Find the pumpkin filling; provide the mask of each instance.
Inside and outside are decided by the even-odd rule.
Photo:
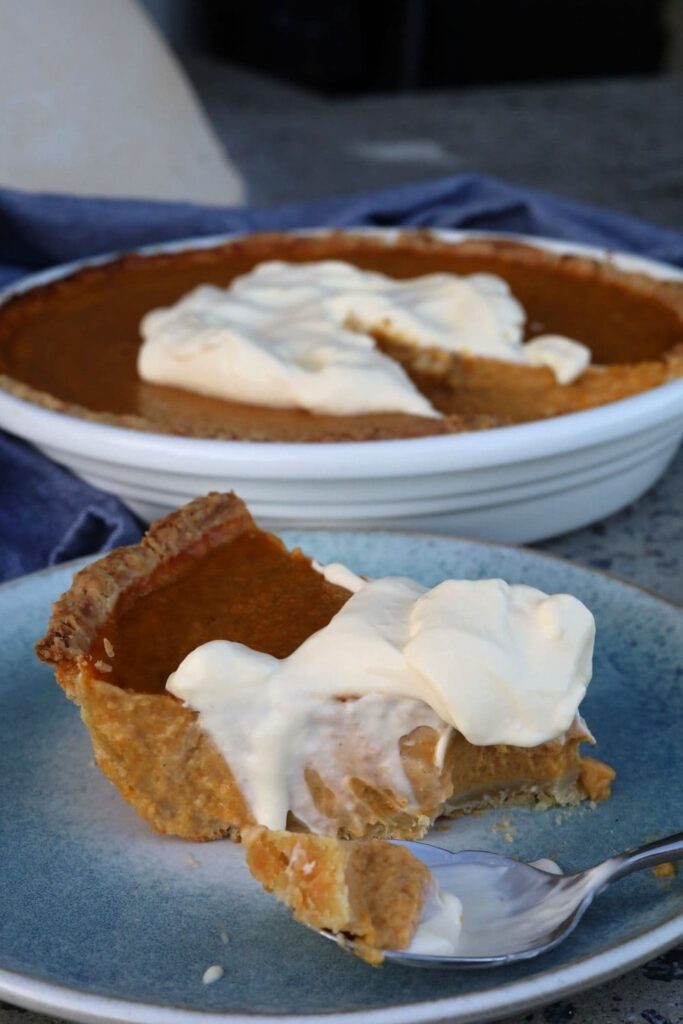
[[[430,435],[533,420],[589,408],[655,387],[683,373],[683,292],[680,285],[658,282],[577,257],[562,257],[511,242],[476,241],[454,244],[408,232],[391,245],[376,239],[332,234],[319,238],[255,236],[211,249],[147,257],[128,257],[98,268],[91,268],[13,299],[0,308],[0,384],[19,396],[61,411],[134,428],[197,436],[279,441],[356,440]],[[519,366],[485,358],[413,350],[377,333],[378,348],[402,366],[415,386],[441,415],[439,419],[399,412],[336,415],[245,404],[141,380],[137,373],[141,320],[152,309],[170,305],[199,284],[226,285],[266,260],[282,260],[297,263],[333,259],[402,280],[435,273],[494,274],[505,280],[527,313],[526,336],[556,334],[579,340],[592,351],[592,364],[576,382],[560,385],[547,367]]]
[[[156,830],[195,839],[235,836],[254,821],[253,809],[233,773],[238,758],[221,753],[196,711],[167,692],[165,683],[189,654],[215,641],[233,641],[272,659],[286,659],[309,638],[320,634],[352,598],[350,591],[327,580],[301,551],[288,552],[277,538],[259,531],[237,497],[211,494],[154,524],[141,544],[113,552],[76,575],[71,590],[56,604],[47,636],[38,644],[38,656],[54,665],[59,683],[78,704],[91,735],[98,764]],[[383,700],[378,694],[340,701],[349,727],[338,745],[339,763],[348,767],[342,787],[329,786],[321,763],[307,763],[305,775],[311,803],[327,834],[349,837],[421,836],[436,817],[507,802],[568,803],[607,797],[613,771],[581,754],[580,743],[593,740],[579,717],[560,737],[525,748],[508,743],[474,744],[449,727],[424,705],[421,718],[408,716],[401,732],[405,704],[420,706],[418,701]],[[381,746],[385,720],[396,730],[403,788],[379,783],[371,745],[375,720],[377,742]],[[302,822],[291,812],[285,827],[302,829]],[[326,678],[326,665],[320,665],[321,678]]]

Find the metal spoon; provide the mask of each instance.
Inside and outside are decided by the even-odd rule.
[[[456,955],[431,955],[412,953],[408,950],[386,950],[385,959],[405,965],[436,968],[472,968],[497,966],[532,958],[555,947],[571,933],[596,896],[600,895],[609,884],[634,872],[669,861],[683,859],[683,832],[612,857],[585,871],[565,875],[557,874],[495,854],[479,851],[450,852],[428,844],[397,840],[428,866],[440,887],[457,895],[463,906],[463,924]],[[321,930],[321,935],[339,942],[342,946],[353,946],[352,940]]]

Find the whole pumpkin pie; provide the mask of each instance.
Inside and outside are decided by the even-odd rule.
[[[357,586],[351,573],[324,571],[299,550],[288,551],[277,537],[257,529],[244,504],[233,494],[212,494],[191,503],[152,525],[141,543],[113,551],[76,574],[71,587],[55,604],[46,636],[37,645],[37,656],[54,667],[57,681],[79,706],[100,768],[155,830],[196,840],[238,836],[247,825],[267,824],[261,804],[251,793],[279,794],[292,765],[271,758],[283,728],[301,764],[301,806],[281,806],[283,829],[322,831],[337,837],[420,837],[438,815],[458,813],[505,802],[570,803],[608,796],[613,772],[601,763],[582,756],[580,744],[594,741],[572,705],[567,725],[547,740],[535,743],[527,732],[518,742],[472,742],[420,700],[390,698],[372,689],[365,696],[356,683],[314,697],[316,733],[306,732],[289,713],[302,707],[308,696],[276,673],[328,635],[334,623],[349,630],[348,615],[356,607],[355,637],[364,630],[363,603],[376,584]],[[230,728],[230,744],[221,746],[213,720],[204,716],[207,709],[178,698],[170,682],[183,674],[191,681],[198,654],[212,659],[227,649],[235,661],[217,685],[236,684],[235,699],[218,726]],[[332,650],[338,653],[314,661],[308,676],[323,683],[347,660],[351,670],[364,663],[362,646],[357,660],[351,637]],[[542,608],[544,633],[564,644],[555,605]],[[505,726],[517,698],[502,694],[497,702],[497,719]],[[499,580],[481,599],[497,606],[506,597]],[[436,649],[429,640],[415,656],[430,659]],[[531,588],[518,588],[520,600],[535,600]],[[221,703],[207,695],[208,715]],[[554,697],[541,718],[554,714]],[[418,587],[403,580],[391,584],[403,588]],[[276,672],[270,684],[258,673]],[[530,665],[545,663],[532,652]]]
[[[451,243],[425,232],[407,231],[391,239],[335,231],[320,236],[254,235],[209,248],[147,256],[129,256],[86,269],[13,298],[0,306],[0,386],[23,399],[72,416],[143,430],[200,437],[270,441],[337,441],[426,436],[534,420],[587,409],[656,387],[683,374],[683,289],[679,283],[657,281],[645,275],[621,271],[608,261],[557,254],[512,241],[483,239]],[[295,265],[333,260],[402,281],[433,275],[493,275],[505,281],[526,312],[525,338],[553,334],[575,339],[590,349],[591,364],[571,383],[561,383],[545,365],[524,365],[433,347],[415,347],[378,324],[371,332],[374,345],[406,375],[413,389],[429,403],[435,415],[386,411],[335,414],[232,400],[140,378],[138,371],[142,321],[150,311],[168,307],[200,285],[227,286],[256,267],[273,260]]]

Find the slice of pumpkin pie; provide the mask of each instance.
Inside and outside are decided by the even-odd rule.
[[[577,710],[590,678],[594,625],[590,612],[570,595],[549,595],[501,581],[447,581],[430,590],[408,579],[390,578],[367,581],[340,566],[320,566],[255,525],[243,503],[233,494],[210,494],[154,523],[141,543],[114,551],[77,573],[69,590],[56,602],[46,635],[37,645],[38,657],[54,666],[58,683],[80,707],[98,765],[155,830],[196,840],[239,836],[244,827],[256,825],[343,837],[421,837],[435,817],[508,802],[569,803],[608,796],[612,770],[581,755],[581,744],[595,742]]]
[[[253,876],[291,910],[296,920],[315,929],[323,929],[342,939],[354,953],[371,963],[381,962],[385,950],[407,949],[414,940],[425,908],[436,891],[436,885],[429,869],[406,848],[382,840],[346,841],[324,836],[271,831],[262,827],[246,828],[243,835],[247,864]],[[453,924],[457,930],[461,914],[456,914]]]

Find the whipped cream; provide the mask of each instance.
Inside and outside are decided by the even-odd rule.
[[[265,265],[224,289],[207,285],[199,286],[173,306],[148,312],[140,325],[144,341],[137,358],[140,378],[242,403],[341,415],[395,411],[438,419],[439,413],[414,385],[401,366],[379,350],[372,338],[346,325],[324,302],[307,299],[309,289],[300,287],[262,288],[257,282],[252,289],[250,279],[257,278]]]
[[[324,577],[326,581],[343,588],[347,590],[351,593],[356,593],[368,580],[358,575],[346,566],[340,563],[332,563],[322,564],[313,559],[312,567]]]
[[[454,893],[442,889],[434,882],[425,902],[418,926],[407,951],[414,954],[448,956],[457,955],[459,941],[463,924],[463,907],[461,901]]]
[[[167,689],[199,713],[199,721],[228,762],[257,822],[273,829],[285,828],[289,811],[316,832],[335,832],[330,816],[316,807],[306,777],[307,767],[313,765],[340,808],[352,815],[355,798],[348,781],[355,777],[396,794],[414,814],[418,807],[401,763],[399,740],[421,724],[437,732],[434,762],[441,769],[452,729],[479,745],[506,744],[528,748],[562,736],[571,727],[591,676],[594,618],[581,602],[567,594],[549,596],[531,587],[494,580],[448,580],[431,589],[405,578],[391,577],[364,582],[353,573],[355,592],[326,627],[311,636],[287,658],[281,660],[234,642],[217,640],[191,651],[167,682]]]
[[[527,342],[523,347],[525,357],[531,366],[545,366],[552,370],[558,383],[564,385],[571,383],[580,377],[587,368],[591,360],[591,353],[589,348],[575,341],[560,335],[549,334],[539,336]]]
[[[221,979],[224,974],[224,969],[221,965],[215,964],[206,968],[202,976],[202,982],[207,985],[212,984]]]
[[[523,344],[525,312],[503,279],[491,274],[458,275],[439,273],[401,281],[339,261],[293,264],[269,260],[234,281],[226,290],[210,285],[199,286],[170,307],[150,311],[141,322],[143,341],[137,361],[140,378],[240,402],[337,414],[397,411],[435,418],[440,414],[417,389],[401,366],[378,349],[372,335],[379,333],[403,344],[501,360],[522,365],[549,367],[561,384],[572,382],[585,370],[590,360],[590,350],[572,339],[546,334]]]

